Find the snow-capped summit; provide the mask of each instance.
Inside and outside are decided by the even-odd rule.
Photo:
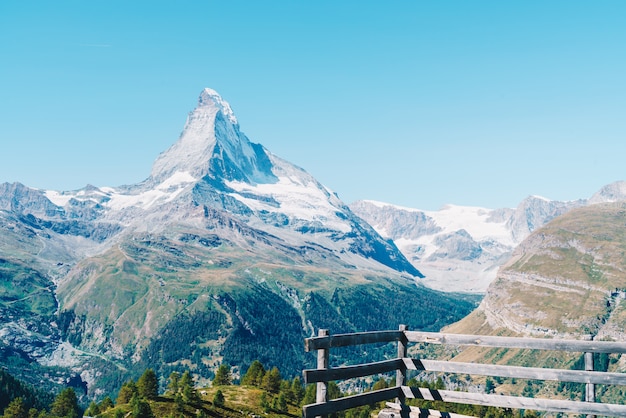
[[[151,181],[158,184],[178,172],[187,173],[197,180],[207,175],[212,178],[253,183],[265,183],[277,181],[271,172],[271,164],[263,147],[258,144],[254,144],[240,131],[238,122],[228,102],[212,89],[206,88],[200,94],[197,107],[189,114],[184,128],[177,142],[159,156],[153,165],[151,176]]]
[[[199,99],[198,107],[218,107],[222,112],[229,119],[232,124],[238,124],[237,119],[229,103],[225,100],[214,90],[210,88],[205,88],[201,93]]]

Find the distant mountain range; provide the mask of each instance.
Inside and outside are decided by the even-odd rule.
[[[313,361],[302,349],[303,338],[325,327],[334,332],[396,328],[401,320],[413,329],[435,330],[460,319],[472,310],[476,298],[433,291],[415,281],[424,275],[390,241],[385,239],[330,191],[302,169],[281,159],[245,137],[229,104],[212,89],[202,90],[196,109],[190,113],[179,140],[156,159],[149,177],[139,184],[117,187],[88,187],[73,191],[36,190],[18,183],[0,185],[0,365],[28,382],[43,385],[50,381],[83,388],[91,398],[111,394],[129,377],[136,377],[149,366],[165,377],[173,370],[190,369],[200,382],[210,380],[219,363],[232,364],[236,375],[256,359],[268,367],[277,366],[287,376],[294,376]]]
[[[495,278],[499,268],[510,258],[514,249],[532,232],[573,209],[599,203],[626,200],[626,182],[620,181],[605,186],[590,198],[564,202],[551,200],[536,196],[527,197],[515,208],[491,209],[448,205],[437,211],[424,211],[396,206],[391,204],[371,201],[358,201],[350,205],[353,212],[368,222],[382,236],[394,242],[407,259],[426,276],[420,281],[430,288],[446,291],[484,293]]]

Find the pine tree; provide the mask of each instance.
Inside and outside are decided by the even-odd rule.
[[[305,405],[311,404],[316,402],[316,384],[308,384],[305,389],[305,395],[302,401],[302,404]]]
[[[257,387],[261,386],[262,381],[264,374],[265,376],[266,371],[261,362],[255,359],[249,367],[246,373],[241,380],[241,384],[244,385],[257,386]]]
[[[274,393],[278,393],[280,389],[280,386],[282,378],[279,371],[277,367],[273,367],[272,369],[265,374],[262,380],[262,388],[270,392]]]
[[[181,377],[179,384],[179,391],[181,392],[183,401],[189,403],[197,402],[200,399],[195,388],[195,383],[189,371],[185,371]]]
[[[278,397],[278,410],[282,412],[288,411],[287,410],[287,401],[284,392],[281,392]]]
[[[21,397],[15,397],[4,410],[4,418],[29,418],[28,411]]]
[[[179,392],[180,373],[173,371],[170,375],[169,377],[168,392],[172,394],[175,394]]]
[[[113,407],[114,405],[112,399],[108,396],[104,398],[99,405],[100,411],[103,412]]]
[[[293,402],[298,405],[300,404],[303,399],[305,394],[305,390],[299,377],[297,375],[293,380],[291,386],[291,391],[293,398]]]
[[[213,402],[214,406],[221,407],[223,407],[225,402],[225,398],[221,390],[218,389],[217,392],[216,392],[212,402]]]
[[[154,418],[154,415],[148,402],[143,399],[139,398],[139,395],[134,395],[131,401],[132,411],[133,418]]]
[[[383,378],[379,378],[374,384],[372,388],[373,391],[383,389],[388,387],[388,382]]]
[[[227,364],[221,364],[216,373],[214,379],[212,383],[213,386],[231,385],[232,379],[230,368]]]
[[[78,401],[74,389],[70,387],[62,390],[57,396],[54,401],[52,405],[50,410],[51,414],[58,417],[67,418],[77,418],[81,415],[81,411],[78,405]]]
[[[116,402],[117,405],[126,404],[130,402],[133,396],[137,394],[137,388],[135,382],[131,379],[122,385],[118,394]]]
[[[86,415],[89,416],[94,417],[100,414],[101,412],[99,407],[95,401],[91,401],[91,402],[89,406],[85,412]]]
[[[156,375],[153,369],[147,369],[137,381],[137,389],[139,396],[146,399],[151,400],[155,399],[158,395],[158,380]]]
[[[260,405],[263,409],[264,412],[269,412],[269,405],[266,392],[264,392],[261,394],[260,401]]]

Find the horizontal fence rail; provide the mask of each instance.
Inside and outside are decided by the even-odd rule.
[[[346,334],[342,334],[313,337],[305,339],[305,351],[309,352],[315,350],[357,345],[376,343],[385,343],[397,341],[405,337],[403,331],[375,331],[373,332],[369,332]]]
[[[626,417],[626,405],[595,403],[595,384],[626,386],[626,374],[593,371],[593,353],[626,353],[626,343],[621,342],[565,340],[467,335],[409,331],[402,325],[399,331],[381,331],[349,334],[329,335],[327,330],[320,330],[320,336],[305,339],[305,351],[318,350],[318,369],[303,370],[304,383],[318,383],[317,403],[303,406],[304,418],[326,415],[348,409],[383,401],[396,400],[387,404],[397,412],[387,415],[382,412],[379,416],[407,416],[411,413],[425,416],[467,417],[459,414],[442,413],[404,405],[404,399],[415,399],[538,411]],[[532,398],[526,397],[409,387],[405,385],[407,370],[428,371],[446,373],[578,383],[586,384],[586,401],[578,401]],[[572,370],[419,359],[407,358],[407,343],[445,344],[449,345],[542,350],[585,353],[585,370]],[[397,342],[398,348],[398,358],[370,363],[332,368],[328,368],[328,356],[330,348],[364,344]],[[326,400],[327,382],[375,375],[396,371],[396,387],[369,392],[333,400]]]
[[[405,331],[406,338],[410,342],[436,344],[459,345],[486,347],[509,348],[544,350],[572,352],[611,353],[626,353],[626,343],[621,342],[599,341],[582,341],[578,340],[507,337],[455,334],[425,332]]]

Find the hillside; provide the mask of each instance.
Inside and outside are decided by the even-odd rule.
[[[533,233],[518,246],[510,259],[500,270],[495,281],[489,286],[486,296],[477,309],[464,319],[445,328],[446,332],[470,334],[527,336],[553,338],[613,340],[624,341],[626,325],[626,269],[626,202],[596,204],[575,209],[555,219]],[[455,358],[464,361],[484,361],[537,366],[548,364],[574,369],[582,367],[581,355],[556,356],[552,353],[531,353],[524,350],[490,350],[471,347],[460,351]],[[622,356],[598,357],[597,367],[626,372],[626,359]],[[548,386],[533,391],[551,391],[550,396],[569,396],[566,388]],[[523,387],[504,382],[499,391],[521,391]],[[609,400],[617,394],[600,390],[599,397]]]
[[[485,316],[485,325],[493,330],[506,329],[519,334],[576,338],[589,334],[597,338],[624,339],[625,304],[623,303],[626,286],[626,221],[626,203],[598,204],[576,209],[554,220],[533,233],[516,248],[511,258],[500,270],[477,311],[472,315],[481,314]],[[450,327],[456,330],[468,330],[464,325],[469,320],[464,320]]]

